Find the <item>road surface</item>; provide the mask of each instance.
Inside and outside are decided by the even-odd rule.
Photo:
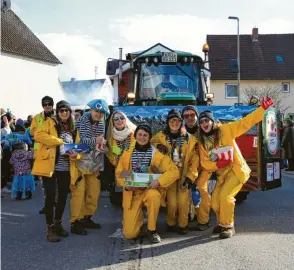
[[[181,236],[164,232],[164,211],[161,215],[159,222],[159,232],[163,240],[159,245],[150,245],[147,239],[132,241],[122,239],[120,231],[121,225],[121,209],[113,208],[108,201],[107,194],[102,194],[99,207],[99,211],[94,217],[95,221],[99,221],[103,226],[101,230],[97,231],[92,230],[87,236],[70,235],[59,243],[50,243],[46,241],[45,224],[45,216],[37,214],[42,204],[42,193],[39,186],[31,201],[14,201],[8,197],[2,198],[2,256],[1,265],[3,270],[14,269],[62,269],[66,270],[95,269],[208,269],[228,269],[232,270],[251,269],[294,269],[294,174],[286,173],[283,178],[283,187],[275,190],[257,193],[251,193],[245,203],[236,207],[236,236],[231,239],[221,240],[211,234],[211,230],[199,233],[191,231],[187,236]],[[64,222],[68,230],[69,209],[67,204]],[[192,221],[189,226],[196,226]],[[212,213],[212,224],[215,221]]]

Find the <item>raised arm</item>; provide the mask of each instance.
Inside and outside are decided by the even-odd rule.
[[[232,137],[235,138],[240,136],[245,133],[249,130],[255,125],[261,121],[262,121],[264,114],[265,110],[266,110],[274,104],[273,100],[270,98],[263,98],[261,102],[261,106],[256,110],[245,117],[241,119],[231,123],[223,125],[224,129],[228,126],[231,132]]]

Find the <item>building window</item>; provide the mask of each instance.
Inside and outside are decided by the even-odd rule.
[[[288,116],[293,122],[294,119],[294,114],[293,113],[289,113]]]
[[[238,98],[238,91],[237,84],[226,84],[225,87],[225,98]]]
[[[283,82],[281,86],[282,88],[282,92],[287,93],[291,92],[290,91],[290,83],[288,82]]]

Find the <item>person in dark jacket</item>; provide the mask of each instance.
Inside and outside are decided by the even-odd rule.
[[[284,121],[284,124],[285,128],[283,134],[282,143],[281,141],[281,146],[283,149],[284,156],[283,158],[288,160],[288,169],[285,170],[290,171],[294,171],[294,132],[293,123],[291,119],[290,118],[286,118]]]

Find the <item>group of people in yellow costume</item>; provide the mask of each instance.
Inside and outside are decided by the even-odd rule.
[[[140,237],[144,223],[143,207],[147,207],[147,234],[151,243],[159,243],[161,239],[156,229],[157,220],[161,205],[167,209],[166,224],[166,231],[182,234],[188,234],[188,218],[191,201],[191,188],[196,185],[200,193],[201,200],[197,213],[197,224],[194,230],[203,231],[209,229],[209,217],[211,207],[216,215],[217,223],[212,232],[218,234],[220,238],[229,238],[235,234],[234,220],[235,196],[249,178],[250,170],[236,143],[235,138],[245,133],[252,127],[263,119],[264,113],[273,103],[272,98],[263,98],[260,107],[242,119],[223,125],[216,123],[212,111],[198,112],[194,106],[188,105],[181,110],[171,109],[168,113],[166,125],[164,129],[153,136],[151,128],[148,124],[141,124],[136,127],[122,111],[114,111],[110,118],[105,141],[105,122],[108,112],[95,101],[90,102],[91,111],[77,121],[75,130],[70,119],[71,107],[65,100],[57,103],[56,116],[48,118],[35,132],[34,138],[37,143],[36,159],[33,170],[33,174],[43,176],[46,198],[45,202],[46,218],[48,229],[47,237],[49,241],[60,241],[59,237],[68,235],[61,224],[61,220],[67,194],[71,189],[71,232],[82,235],[87,234],[86,228],[100,229],[100,225],[92,221],[91,217],[96,212],[100,191],[99,172],[84,171],[77,165],[83,155],[71,151],[67,160],[60,153],[60,147],[67,142],[82,142],[86,144],[94,151],[98,145],[104,145],[103,152],[112,164],[116,179],[116,184],[123,189],[123,234],[126,239],[133,239]],[[148,188],[125,186],[125,179],[131,172],[162,174],[157,180],[150,181]],[[233,160],[220,159],[214,154],[215,150],[224,146],[231,146],[233,150]],[[208,182],[213,172],[217,177],[217,182],[211,196],[208,191]],[[58,201],[53,216],[56,182],[58,187]]]

